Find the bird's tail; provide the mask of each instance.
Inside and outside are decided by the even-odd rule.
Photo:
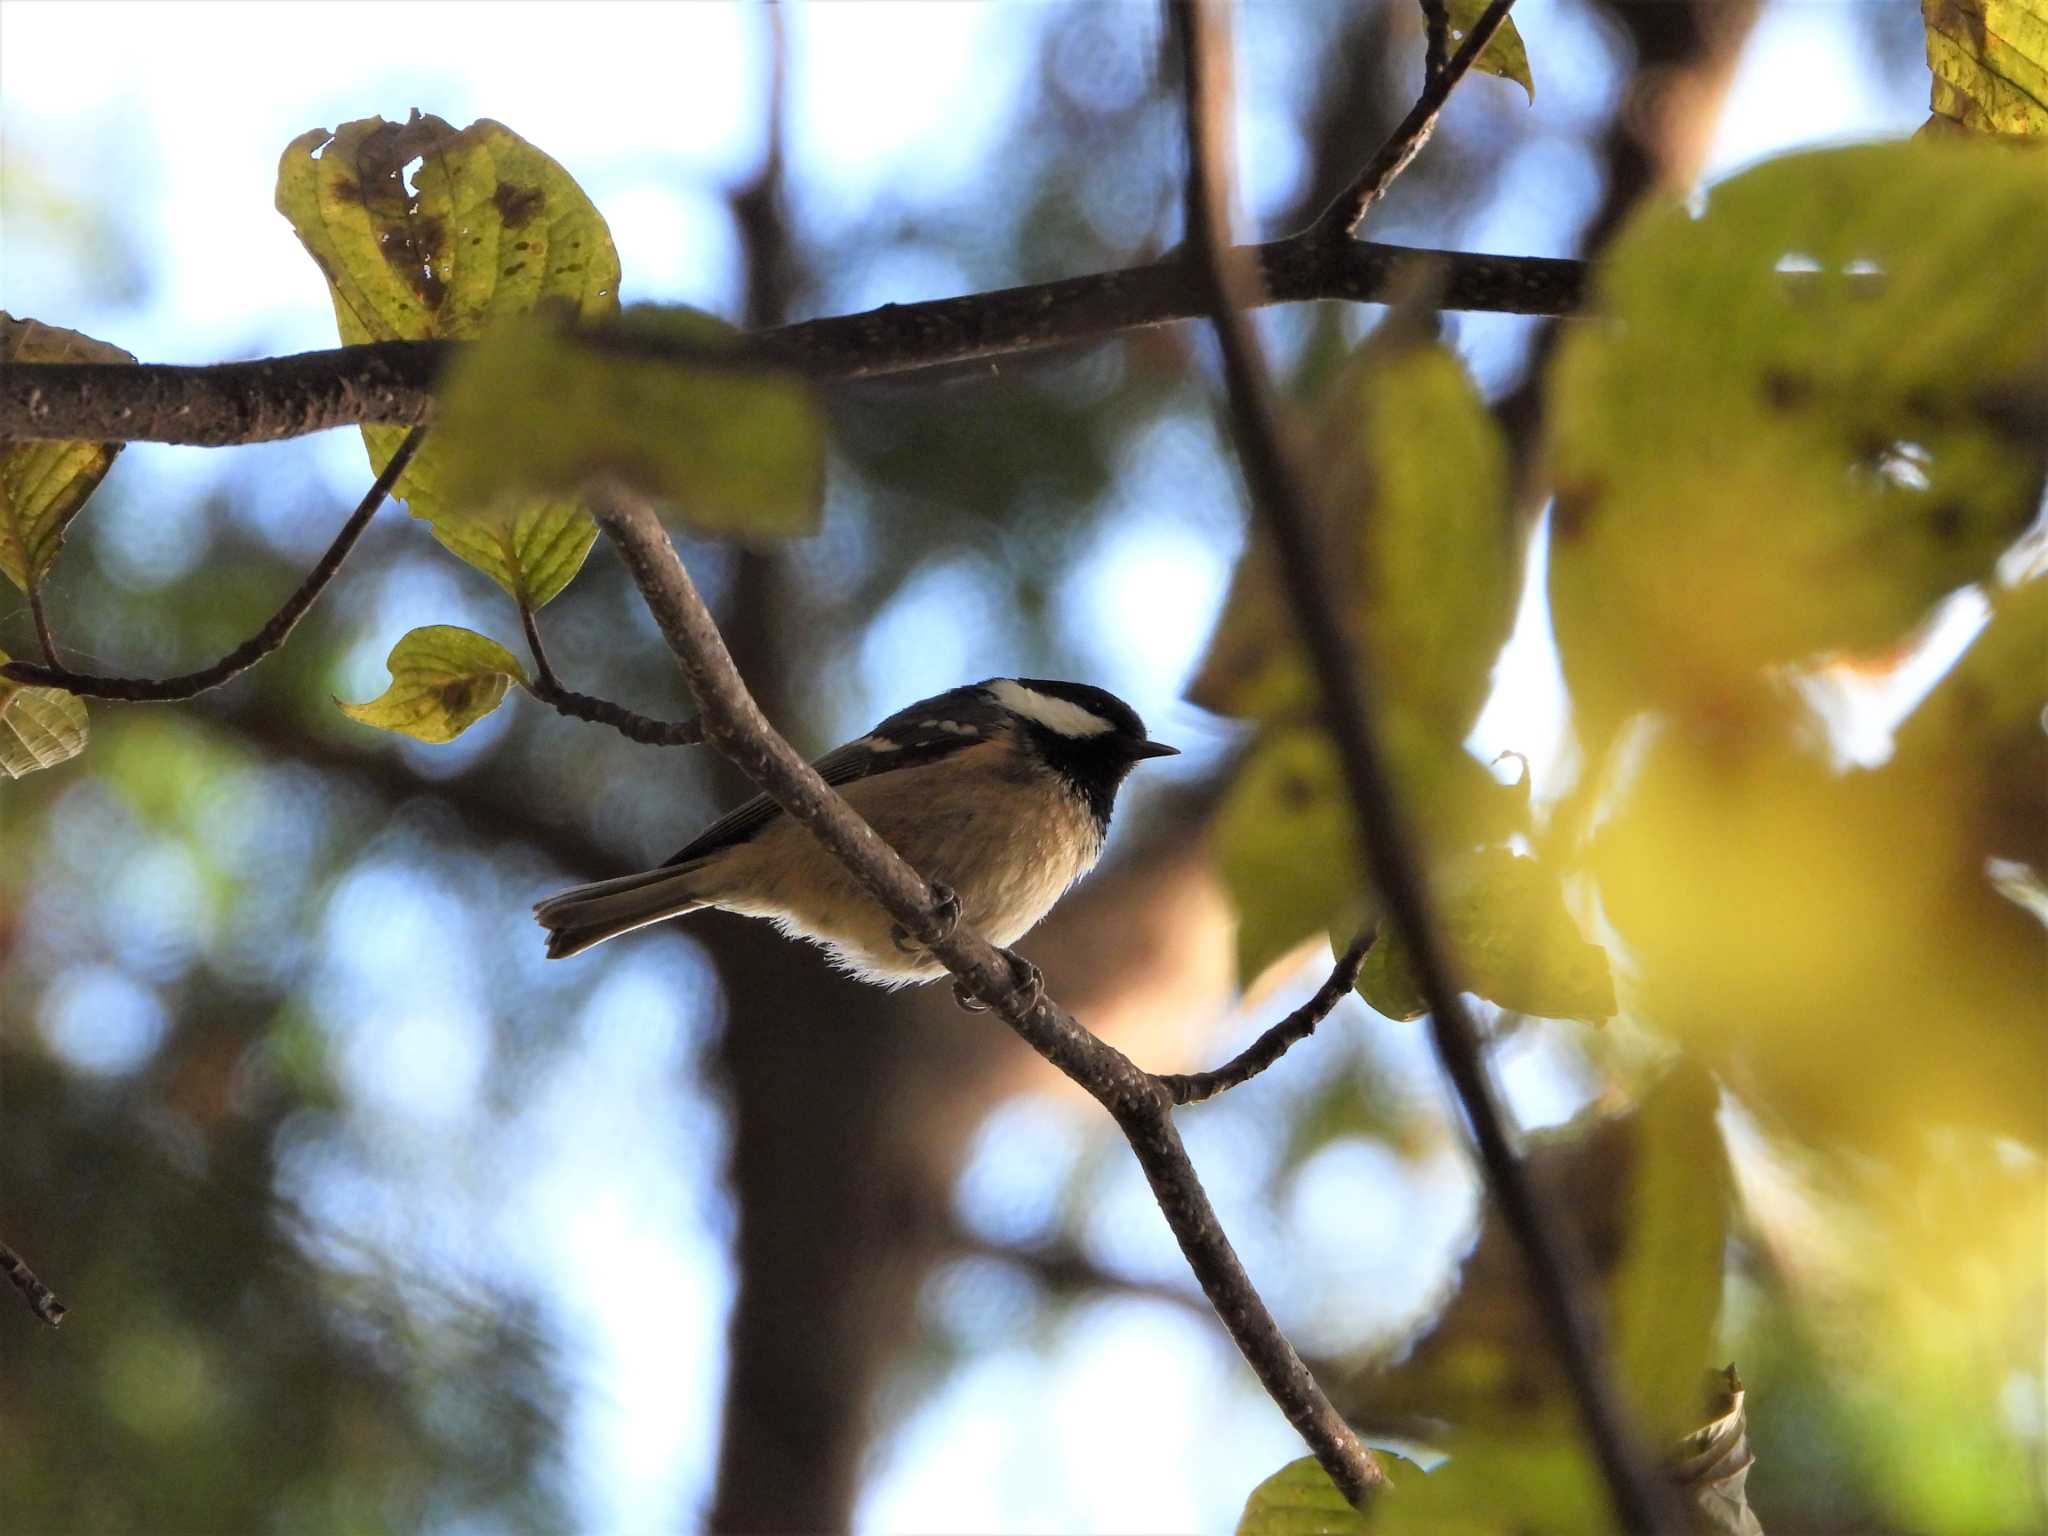
[[[624,933],[708,906],[693,865],[664,867],[572,888],[535,904],[536,920],[548,930],[547,957],[563,959]]]

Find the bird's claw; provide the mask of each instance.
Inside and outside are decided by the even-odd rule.
[[[1024,997],[1023,1007],[1027,1011],[1036,1007],[1044,995],[1044,984],[1042,972],[1035,964],[1012,951],[1003,952],[1007,962],[1013,984]],[[957,1005],[966,1011],[976,1013],[987,1011],[987,1006],[972,995],[963,980],[956,978],[953,984],[954,997]]]
[[[935,900],[933,915],[938,930],[934,942],[942,942],[953,934],[962,919],[962,902],[956,891],[943,882],[933,881],[929,884]],[[892,926],[891,939],[900,953],[921,954],[927,952],[928,946],[918,941],[901,924]]]

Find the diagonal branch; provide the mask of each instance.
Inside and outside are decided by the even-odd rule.
[[[705,734],[700,720],[665,721],[642,715],[615,702],[567,688],[555,673],[544,646],[532,607],[522,599],[519,605],[523,630],[535,665],[535,677],[522,684],[531,696],[566,716],[609,726],[632,741],[655,746],[701,745]]]
[[[1238,273],[1231,271],[1220,142],[1228,108],[1213,88],[1219,4],[1211,0],[1173,5],[1185,54],[1189,159],[1187,250],[1206,275],[1213,319],[1221,346],[1234,439],[1257,514],[1272,533],[1293,615],[1300,626],[1320,688],[1326,722],[1335,740],[1372,880],[1391,923],[1409,943],[1422,996],[1429,1002],[1434,1043],[1471,1123],[1484,1173],[1528,1267],[1532,1285],[1623,1528],[1634,1532],[1683,1529],[1670,1492],[1654,1474],[1610,1380],[1601,1329],[1586,1300],[1578,1262],[1511,1145],[1505,1112],[1442,950],[1426,884],[1393,796],[1371,719],[1364,663],[1351,647],[1317,542],[1303,484],[1290,466],[1267,368],[1247,318],[1233,300]]]
[[[199,446],[224,446],[285,439],[349,424],[419,425],[430,419],[434,385],[466,342],[393,340],[269,359],[198,366],[10,363],[0,369],[0,440],[152,441]],[[714,360],[727,364],[751,360],[793,368],[818,381],[868,379],[1097,339],[1202,314],[1200,286],[1186,263],[1173,259],[1125,269],[958,297],[884,306],[866,313],[821,318],[753,333],[742,350],[723,349]],[[1577,261],[1426,250],[1326,238],[1314,229],[1240,252],[1262,274],[1262,302],[1384,301],[1405,264],[1422,257],[1443,273],[1442,308],[1539,315],[1570,315],[1586,301],[1590,267]],[[676,360],[703,363],[707,356],[668,344]]]
[[[1448,22],[1442,4],[1425,8],[1429,28],[1430,54],[1424,89],[1411,110],[1354,181],[1310,227],[1329,240],[1349,240],[1369,211],[1432,137],[1439,114],[1460,81],[1468,73],[1506,19],[1515,0],[1491,0],[1455,54],[1440,69],[1442,36],[1438,24]]]
[[[260,631],[209,667],[168,679],[132,678],[80,672],[59,666],[45,630],[44,647],[51,660],[48,666],[16,661],[0,664],[0,676],[21,684],[61,688],[78,695],[136,702],[185,701],[232,680],[281,647],[338,571],[414,455],[427,429],[416,426],[405,438],[314,568]]]
[[[1380,1468],[1328,1400],[1262,1301],[1218,1220],[1174,1126],[1169,1096],[1154,1079],[1035,989],[1021,987],[1006,955],[963,926],[944,927],[931,889],[775,731],[746,690],[713,620],[650,505],[617,487],[601,486],[592,500],[600,525],[619,552],[699,702],[707,738],[839,860],[879,904],[957,978],[957,989],[999,1013],[1017,1034],[1104,1106],[1127,1138],[1166,1220],[1211,1304],[1267,1391],[1347,1495],[1357,1500],[1385,1479]]]
[[[1271,1067],[1294,1045],[1309,1037],[1328,1014],[1355,986],[1377,930],[1369,928],[1359,934],[1338,959],[1329,977],[1309,1000],[1266,1031],[1246,1049],[1219,1068],[1191,1074],[1156,1074],[1157,1080],[1177,1105],[1198,1104],[1244,1083]]]
[[[36,1316],[52,1327],[59,1326],[69,1310],[9,1245],[0,1241],[0,1269],[21,1293]]]

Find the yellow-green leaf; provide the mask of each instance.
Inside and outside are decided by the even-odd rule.
[[[280,163],[276,201],[328,281],[342,341],[480,337],[508,319],[550,303],[583,323],[616,314],[619,264],[607,225],[563,167],[501,124],[483,119],[458,132],[441,119],[416,113],[403,125],[370,118],[303,134],[288,147]],[[428,438],[394,491],[447,548],[535,608],[546,602],[574,576],[596,534],[580,504],[567,497],[498,498],[486,506],[468,505],[448,494],[439,432]],[[363,428],[373,470],[381,471],[407,429],[376,426]]]
[[[83,752],[90,731],[85,701],[63,689],[20,685],[0,675],[0,772],[15,780],[31,772],[57,765]],[[9,659],[0,651],[0,663]]]
[[[1306,464],[1314,476],[1332,570],[1339,574],[1354,634],[1372,663],[1381,704],[1431,726],[1446,746],[1463,741],[1488,690],[1491,668],[1512,623],[1520,560],[1508,502],[1506,454],[1493,418],[1457,359],[1438,344],[1416,341],[1407,327],[1389,324],[1354,355],[1317,402]],[[1304,718],[1315,698],[1269,547],[1256,539],[1240,564],[1222,621],[1189,697],[1208,708],[1270,720]]]
[[[1523,86],[1532,105],[1534,100],[1533,78],[1526,49],[1512,15],[1505,19],[1474,65],[1477,70],[1510,80]],[[1447,52],[1453,54],[1488,7],[1490,0],[1448,0],[1449,35]]]
[[[1565,905],[1556,874],[1540,861],[1497,846],[1443,864],[1434,883],[1438,935],[1458,985],[1512,1012],[1599,1023],[1616,1013],[1614,988],[1605,950],[1585,940]],[[1359,990],[1377,1011],[1396,1019],[1418,1018],[1429,1010],[1414,974],[1412,952],[1399,932],[1388,927],[1373,946],[1360,977]]]
[[[1363,1536],[1374,1528],[1367,1514],[1352,1506],[1313,1457],[1303,1457],[1289,1463],[1257,1485],[1248,1498],[1236,1528],[1236,1536]],[[1399,1476],[1395,1467],[1407,1469],[1411,1465],[1384,1453],[1378,1458],[1391,1483]],[[1374,1496],[1374,1504],[1393,1495],[1391,1487]]]
[[[342,712],[358,722],[435,744],[449,742],[500,704],[513,680],[524,682],[524,669],[509,651],[491,639],[458,626],[429,626],[412,630],[396,644],[386,661],[393,682],[378,698],[359,704],[336,701]]]
[[[458,363],[445,385],[438,428],[451,495],[464,506],[485,506],[523,492],[572,489],[600,471],[620,475],[660,499],[700,534],[768,537],[807,533],[816,527],[821,508],[826,444],[825,424],[807,384],[793,373],[720,359],[735,337],[729,327],[695,310],[638,306],[607,330],[607,346],[583,345],[543,317],[499,330]],[[647,356],[664,345],[705,354],[702,362]]]
[[[2038,136],[2048,132],[2048,0],[1922,0],[1927,60],[1932,75],[1931,108],[1937,118],[1980,133]]]
[[[2037,403],[2048,368],[2048,273],[2040,232],[2048,226],[2048,159],[1975,143],[1931,141],[1826,150],[1771,161],[1714,189],[1703,218],[1671,205],[1647,210],[1628,225],[1601,269],[1598,318],[1571,331],[1551,379],[1552,456],[1560,488],[1551,559],[1552,614],[1574,701],[1588,711],[1595,740],[1616,719],[1646,705],[1717,711],[1756,688],[1760,669],[1829,652],[1889,650],[1942,594],[1981,576],[2036,514],[2043,479]]]
[[[122,445],[76,441],[36,441],[0,445],[0,571],[26,593],[39,584],[58,554],[67,524],[97,487]],[[121,349],[72,331],[14,317],[0,310],[0,362],[134,363],[136,358]]]

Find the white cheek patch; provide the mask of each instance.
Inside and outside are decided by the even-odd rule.
[[[1078,704],[1041,693],[1011,679],[1003,679],[991,684],[990,692],[1005,708],[1058,734],[1074,738],[1092,737],[1114,731],[1114,725]]]

